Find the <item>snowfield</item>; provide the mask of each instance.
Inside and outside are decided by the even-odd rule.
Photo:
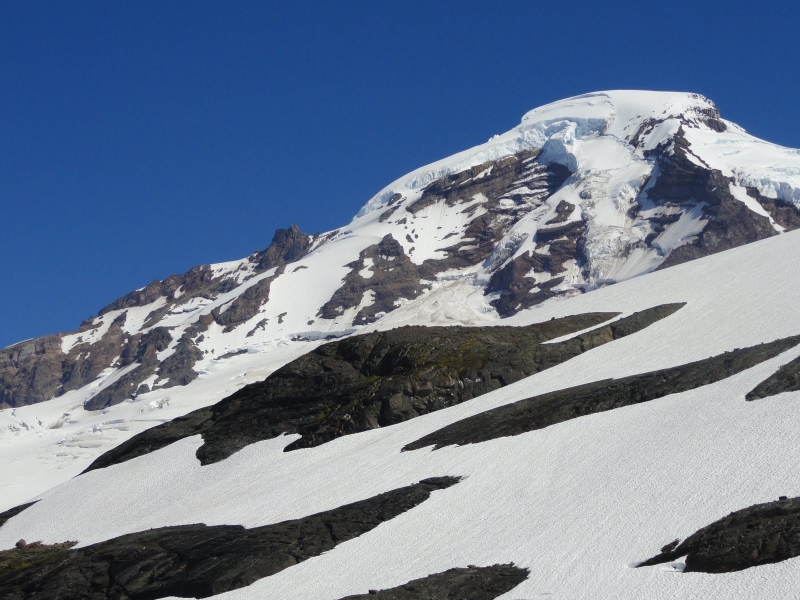
[[[319,447],[284,453],[281,449],[297,436],[287,436],[255,444],[216,464],[201,467],[194,455],[201,442],[197,436],[125,463],[77,477],[39,496],[41,500],[0,528],[0,547],[9,548],[20,538],[50,542],[76,540],[85,545],[147,528],[186,523],[264,525],[323,511],[432,476],[457,475],[465,478],[450,489],[437,491],[422,505],[331,551],[220,597],[331,599],[393,586],[453,567],[511,562],[530,569],[529,579],[501,598],[522,600],[547,595],[558,598],[789,598],[800,588],[800,558],[722,575],[677,572],[669,566],[635,569],[630,566],[655,554],[666,542],[686,536],[730,512],[757,503],[800,494],[800,427],[799,392],[746,403],[744,395],[779,367],[800,354],[800,347],[716,384],[634,406],[584,417],[518,436],[460,447],[399,452],[405,444],[465,417],[530,396],[610,377],[620,377],[682,364],[731,350],[800,333],[800,319],[795,300],[800,294],[800,234],[790,233],[561,301],[550,302],[501,322],[518,325],[589,311],[634,311],[669,302],[688,302],[679,312],[633,335],[595,349],[558,366],[469,402],[391,427],[340,438]],[[407,303],[392,315],[413,322],[414,303]]]

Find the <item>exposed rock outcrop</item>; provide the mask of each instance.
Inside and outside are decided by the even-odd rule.
[[[553,392],[522,400],[487,411],[451,424],[405,446],[403,450],[414,450],[433,445],[436,449],[451,445],[462,445],[485,442],[498,438],[523,434],[580,417],[654,400],[667,395],[687,391],[722,380],[774,357],[800,343],[800,335],[748,348],[735,350],[703,360],[672,368],[619,379],[609,379]]]
[[[597,325],[615,316],[611,313],[588,313],[525,327],[408,327],[351,337],[326,344],[280,368],[262,382],[249,385],[218,403],[143,432],[98,458],[87,471],[120,463],[191,435],[203,434],[204,444],[196,453],[202,464],[216,463],[250,444],[288,433],[299,433],[303,437],[289,445],[286,450],[319,445],[341,436],[390,425],[469,400],[561,363],[591,349],[640,330],[678,310],[683,305],[665,305],[649,309],[557,343],[544,342]]]
[[[639,564],[639,567],[651,566],[677,560],[686,555],[684,572],[725,573],[738,571],[761,565],[780,562],[800,555],[800,498],[782,498],[778,500],[749,507],[735,512],[699,530],[681,543],[666,545],[661,553]]]
[[[665,268],[766,238],[778,234],[769,219],[750,210],[745,204],[734,197],[729,188],[736,180],[725,176],[718,170],[702,165],[702,161],[692,150],[683,132],[682,126],[669,143],[658,147],[652,154],[656,163],[652,182],[645,186],[646,197],[658,205],[678,207],[694,204],[701,204],[703,218],[707,221],[701,232],[691,241],[671,251],[659,268]]]
[[[63,336],[49,336],[16,344],[0,351],[0,408],[21,406],[44,401],[93,382],[109,367],[124,368],[135,363],[139,364],[102,389],[86,403],[87,409],[99,409],[116,404],[134,396],[144,380],[158,372],[163,387],[187,384],[198,376],[192,367],[203,355],[195,346],[194,338],[205,330],[210,322],[216,322],[229,331],[253,317],[268,299],[271,282],[282,272],[284,265],[303,257],[310,249],[315,240],[293,225],[288,229],[278,229],[268,249],[254,254],[236,270],[216,272],[208,265],[196,267],[181,275],[173,275],[120,298],[102,309],[98,317],[86,320],[74,334],[77,339],[65,347]],[[173,353],[161,364],[156,354],[166,349],[173,340],[168,329],[156,324],[179,305],[198,299],[210,300],[230,291],[243,282],[271,268],[278,268],[274,276],[263,279],[246,290],[222,310],[216,310],[208,321],[198,322],[177,344]],[[153,308],[138,331],[126,331],[127,311],[153,304]],[[98,340],[92,335],[104,325],[106,319],[111,321]]]
[[[747,194],[758,202],[770,215],[777,224],[789,231],[800,228],[800,209],[794,204],[780,199],[776,199],[763,196],[757,189],[748,186]]]
[[[483,567],[472,566],[465,568],[455,568],[411,581],[406,584],[393,588],[381,590],[370,590],[368,594],[348,596],[340,600],[492,600],[512,590],[526,579],[529,573],[527,569],[516,567],[513,563]]]
[[[485,289],[486,294],[499,293],[498,297],[491,302],[501,317],[511,316],[522,310],[540,303],[558,294],[556,289],[564,280],[564,274],[570,261],[582,262],[581,238],[584,232],[584,222],[578,221],[538,230],[535,237],[538,251],[523,253],[507,263],[504,267],[494,273]]]
[[[402,207],[414,217],[429,207],[441,204],[449,209],[458,209],[470,219],[462,231],[449,234],[454,237],[453,242],[438,249],[446,257],[424,260],[420,266],[410,260],[414,247],[408,248],[408,256],[392,234],[388,234],[381,242],[362,251],[359,260],[347,265],[351,270],[345,278],[342,286],[321,309],[318,316],[331,319],[364,302],[366,293],[372,293],[371,303],[361,309],[353,322],[357,324],[368,323],[395,309],[401,299],[412,300],[430,288],[430,283],[442,272],[467,268],[480,264],[497,251],[498,245],[511,227],[527,214],[543,205],[545,200],[561,187],[572,173],[559,163],[545,164],[540,161],[541,151],[524,151],[497,161],[490,161],[438,179],[427,185],[418,199],[407,205],[405,198],[397,194],[391,198],[379,221],[388,221]],[[562,201],[558,206],[555,219],[567,217],[575,207]],[[561,251],[566,255],[569,245],[574,259],[577,235]],[[525,308],[555,294],[537,295],[532,303],[525,301]],[[416,239],[411,232],[405,234],[405,241],[413,245]],[[405,224],[405,218],[396,222]],[[547,266],[556,266],[555,260]]]
[[[248,529],[238,525],[207,526],[200,524],[166,527],[130,534],[78,549],[70,549],[70,543],[0,552],[0,597],[6,600],[149,600],[170,596],[203,598],[240,588],[330,550],[343,542],[357,537],[419,505],[434,491],[447,488],[459,482],[454,476],[429,479],[361,501],[299,519]]]
[[[419,269],[404,252],[402,246],[388,233],[378,244],[370,246],[360,253],[359,260],[347,265],[351,270],[344,279],[343,284],[321,308],[317,316],[328,319],[335,319],[345,310],[363,305],[352,321],[359,325],[374,322],[380,314],[384,314],[395,309],[400,298],[413,299],[429,287],[422,284]],[[372,297],[365,302],[365,296],[369,293]],[[367,275],[363,274],[365,270],[370,272]]]
[[[255,253],[250,258],[251,262],[256,263],[258,271],[264,271],[274,267],[278,267],[298,260],[309,252],[316,238],[302,232],[297,225],[292,224],[288,229],[277,229],[269,246],[265,251]]]
[[[36,503],[36,501],[20,505],[7,510],[0,513],[0,528],[5,524],[5,522],[24,511],[26,509]]]
[[[248,288],[222,310],[216,309],[211,313],[216,323],[223,326],[225,332],[229,332],[257,315],[261,307],[266,304],[269,298],[270,287],[273,281],[284,272],[284,265],[280,265],[274,275],[263,279]]]
[[[772,375],[759,384],[746,395],[746,400],[750,401],[768,397],[785,392],[800,391],[800,357],[789,362],[782,366]]]

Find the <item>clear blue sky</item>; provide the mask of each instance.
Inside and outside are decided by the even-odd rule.
[[[0,5],[0,286],[0,347],[34,336],[69,330],[123,293],[198,264],[235,259],[267,246],[275,229],[295,223],[308,233],[341,227],[379,189],[407,171],[476,144],[514,126],[528,109],[558,99],[594,90],[625,88],[695,91],[714,99],[724,115],[762,138],[800,148],[798,6],[796,2],[428,2],[119,2],[45,2],[8,0]]]

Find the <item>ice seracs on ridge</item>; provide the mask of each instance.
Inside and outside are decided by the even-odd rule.
[[[371,199],[357,214],[357,218],[379,209],[396,193],[412,192],[437,179],[481,163],[513,155],[524,149],[541,149],[550,138],[565,129],[574,130],[574,137],[583,138],[593,135],[610,135],[626,142],[635,134],[643,122],[649,119],[662,120],[683,115],[693,115],[697,117],[718,111],[713,102],[698,94],[623,90],[590,93],[558,101],[533,109],[523,116],[519,125],[506,133],[493,136],[488,142],[419,168],[389,185]],[[669,127],[664,127],[649,139],[646,149],[651,149],[669,133]]]

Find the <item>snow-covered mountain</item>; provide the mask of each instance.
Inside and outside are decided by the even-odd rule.
[[[516,128],[476,147],[408,174],[375,195],[346,227],[310,238],[295,227],[278,231],[269,249],[238,261],[202,266],[151,284],[110,304],[72,333],[31,340],[5,349],[0,356],[0,404],[17,408],[83,388],[87,409],[101,409],[155,389],[186,384],[223,357],[268,349],[292,339],[338,336],[383,319],[405,304],[424,305],[432,321],[474,323],[475,319],[505,317],[554,297],[575,294],[800,227],[800,153],[752,138],[733,123],[722,120],[714,104],[700,95],[650,92],[603,92],[569,99],[530,111]],[[458,289],[459,307],[433,299],[450,289]]]
[[[756,139],[720,116],[713,102],[697,94],[617,91],[583,95],[532,110],[517,127],[465,152],[414,171],[377,193],[346,227],[311,237],[294,228],[278,231],[269,248],[241,260],[202,267],[153,283],[117,300],[74,332],[23,342],[0,351],[0,444],[3,454],[0,511],[37,499],[36,504],[0,516],[0,548],[11,548],[19,538],[80,545],[16,550],[0,561],[0,588],[18,598],[49,598],[66,586],[75,597],[199,597],[225,593],[232,598],[338,598],[384,588],[377,597],[415,598],[457,588],[463,598],[531,598],[544,593],[567,598],[790,597],[800,580],[799,479],[793,475],[797,442],[800,321],[797,310],[800,210],[800,152]],[[44,570],[15,578],[22,557],[40,556]],[[722,527],[702,529],[729,513],[759,504]],[[737,560],[719,551],[740,539]]]

